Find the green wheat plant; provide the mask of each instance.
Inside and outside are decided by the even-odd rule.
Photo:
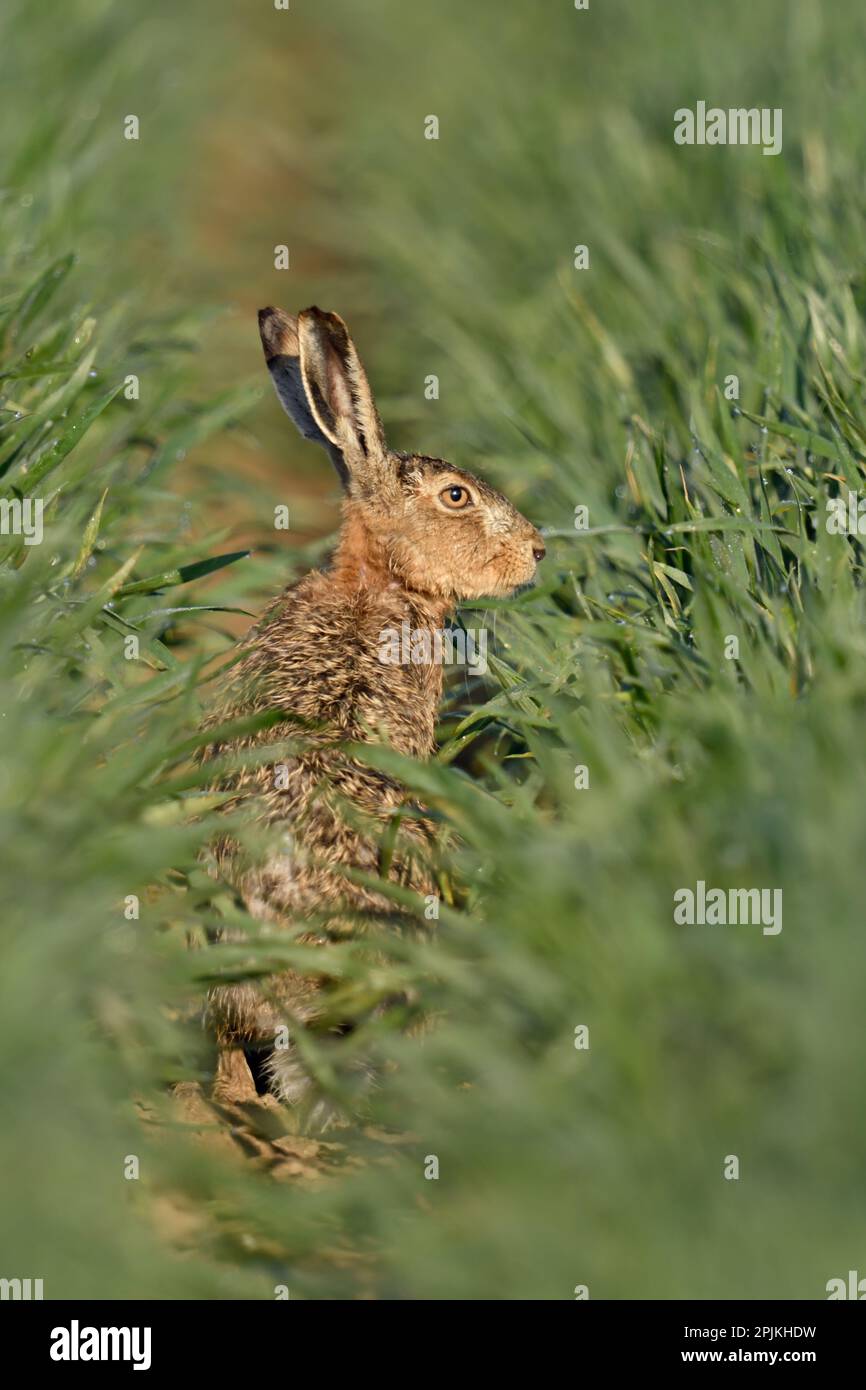
[[[400,775],[441,824],[449,865],[435,932],[307,948],[251,924],[201,858],[222,817],[194,760],[200,722],[241,617],[326,550],[330,498],[304,499],[317,523],[293,546],[246,549],[229,519],[246,499],[224,463],[283,428],[239,337],[212,360],[210,311],[222,288],[193,241],[188,209],[165,242],[174,284],[163,285],[135,232],[139,203],[154,207],[163,172],[193,159],[198,108],[169,85],[185,137],[144,146],[119,279],[100,283],[99,195],[86,181],[92,138],[46,116],[23,131],[0,204],[0,497],[45,497],[43,544],[0,536],[3,921],[3,1273],[45,1277],[46,1296],[264,1298],[488,1299],[822,1297],[828,1280],[862,1262],[866,1207],[862,759],[866,650],[860,498],[866,490],[863,136],[856,77],[865,20],[854,3],[731,4],[711,19],[687,4],[560,7],[444,1],[432,11],[336,1],[294,16],[220,17],[209,42],[269,79],[231,108],[269,169],[236,216],[230,253],[262,303],[325,304],[350,321],[396,445],[439,454],[491,478],[548,534],[548,553],[534,590],[462,610],[458,621],[490,632],[488,673],[449,680],[435,759],[419,766],[382,747],[362,751]],[[171,1104],[173,1086],[208,1088],[213,1058],[196,1006],[213,980],[261,974],[277,961],[329,977],[339,1017],[359,1023],[340,1055],[375,1058],[379,1081],[346,1127],[312,1140],[295,1114],[268,1109],[269,1134],[298,1160],[294,1178],[232,1152],[215,1114],[195,1125]],[[674,145],[673,111],[700,98],[784,109],[784,152]],[[677,924],[675,894],[697,885],[782,890],[782,926]],[[116,11],[80,5],[108,92],[134,68],[130,33]],[[321,466],[285,429],[286,471],[269,478],[276,500]],[[144,74],[171,67],[169,8],[157,5]],[[304,1055],[326,1089],[341,1085],[326,1038],[309,1036]],[[20,42],[45,42],[38,12],[11,7]],[[56,90],[77,95],[83,80],[73,51]],[[292,272],[274,271],[273,245],[292,241]],[[415,1000],[415,1014],[372,1007],[395,994]],[[247,940],[212,943],[227,922]],[[146,292],[121,292],[133,266]]]

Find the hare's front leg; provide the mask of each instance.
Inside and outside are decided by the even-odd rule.
[[[223,1102],[238,1103],[257,1099],[256,1086],[243,1049],[239,1046],[220,1043],[218,1047],[217,1065],[212,1090],[214,1100]]]
[[[257,1093],[254,1076],[245,1055],[245,1044],[255,1047],[259,1038],[269,1032],[273,1037],[273,1013],[264,1002],[255,986],[245,983],[214,987],[209,991],[206,1018],[217,1047],[217,1059],[212,1091],[213,1098],[218,1101],[238,1103],[257,1099]]]

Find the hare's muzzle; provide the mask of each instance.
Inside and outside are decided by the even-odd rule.
[[[532,553],[534,560],[539,563],[543,560],[546,554],[546,547],[544,539],[538,530],[534,530],[530,538]]]

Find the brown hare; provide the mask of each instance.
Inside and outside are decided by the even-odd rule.
[[[226,841],[217,851],[221,869],[256,919],[301,928],[300,941],[321,941],[332,923],[362,914],[394,914],[395,908],[381,893],[346,878],[344,870],[381,874],[385,835],[402,809],[406,813],[387,858],[387,878],[423,895],[435,891],[422,854],[431,832],[398,780],[353,758],[345,744],[384,739],[402,754],[425,759],[435,750],[434,730],[443,681],[441,662],[412,660],[404,665],[382,660],[383,631],[408,629],[434,637],[460,599],[507,595],[532,579],[546,548],[539,532],[505,497],[471,474],[440,459],[389,450],[365,372],[342,318],[312,306],[295,317],[273,307],[259,311],[259,324],[266,360],[280,401],[303,435],[327,448],[345,490],[340,538],[328,569],[309,573],[274,600],[250,632],[210,725],[266,710],[285,711],[286,718],[259,734],[208,748],[206,756],[290,740],[292,753],[232,774],[226,783],[278,837],[278,846],[260,865],[242,867],[234,846]],[[287,1036],[321,1012],[321,989],[308,977],[286,970],[260,984],[234,984],[211,991],[211,1014],[221,1048],[215,1094],[238,1099],[254,1092],[246,1058],[259,1054],[271,1091],[293,1103],[311,1092],[311,1081]]]

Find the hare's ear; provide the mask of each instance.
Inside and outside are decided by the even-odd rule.
[[[323,433],[310,408],[303,380],[301,368],[297,319],[278,308],[270,307],[258,311],[259,329],[268,367],[280,402],[303,436],[324,446],[333,462],[344,488],[348,488],[349,474],[342,452],[335,442]]]
[[[382,427],[367,378],[345,323],[338,315],[312,307],[298,314],[297,329],[302,376],[308,404],[321,433],[340,451],[351,478],[363,486],[376,485],[388,471],[388,455]]]

